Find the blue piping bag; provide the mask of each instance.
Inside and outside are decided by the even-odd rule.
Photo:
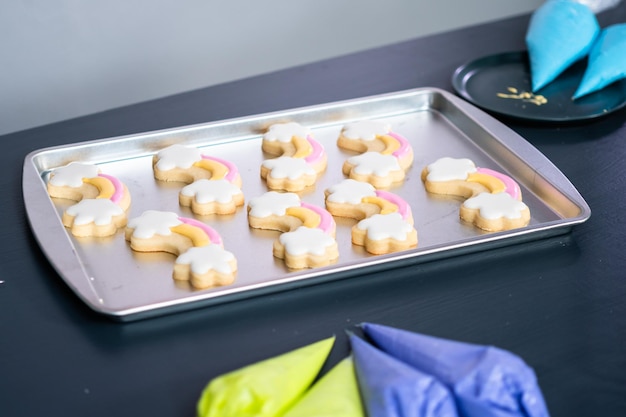
[[[599,90],[618,80],[626,77],[626,23],[609,26],[602,31],[597,40],[591,49],[588,60],[588,65],[578,88],[574,94],[573,98],[576,99]]]
[[[530,61],[532,91],[535,92],[551,82],[575,62],[585,57],[589,52],[600,31],[599,24],[592,10],[586,5],[568,0],[549,0],[544,3],[532,14],[525,38]]]
[[[421,371],[437,378],[451,390],[456,399],[459,415],[467,417],[549,417],[548,411],[533,370],[525,364],[521,358],[509,352],[495,347],[464,343],[433,337],[381,325],[365,323],[362,328],[366,336],[372,340],[381,350]]]
[[[447,388],[433,377],[421,372],[383,352],[355,335],[349,334],[356,373],[362,398],[369,417],[457,417],[456,405],[452,396]]]

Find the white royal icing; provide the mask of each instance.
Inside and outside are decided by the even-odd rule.
[[[279,236],[279,241],[285,248],[286,252],[294,256],[309,254],[320,255],[324,255],[327,248],[334,245],[335,241],[331,236],[325,233],[321,229],[315,228],[310,228],[303,226],[301,226],[294,231],[284,233]]]
[[[371,120],[365,120],[361,121],[353,122],[343,126],[342,135],[347,138],[354,139],[358,139],[366,141],[371,141],[376,139],[378,135],[386,135],[391,129],[389,124],[381,121]]]
[[[282,193],[274,191],[270,191],[249,201],[249,215],[261,218],[271,216],[271,215],[282,216],[286,215],[287,208],[292,207],[297,207],[301,205],[300,199],[298,195],[294,193]]]
[[[283,156],[278,158],[263,161],[262,165],[270,171],[269,175],[273,178],[287,178],[292,180],[296,180],[304,175],[316,175],[316,171],[302,158],[296,158]]]
[[[438,182],[458,180],[466,180],[469,174],[476,172],[477,168],[472,160],[465,158],[458,159],[447,157],[439,159],[427,166],[428,174],[426,180],[434,182]]]
[[[234,272],[230,262],[235,258],[232,252],[224,250],[220,245],[208,245],[200,247],[193,247],[182,254],[175,260],[176,264],[190,265],[191,271],[196,274],[204,274],[212,270],[216,271],[220,273],[229,274]]]
[[[175,144],[163,149],[157,153],[158,160],[155,167],[162,171],[170,170],[175,168],[188,169],[196,162],[202,159],[201,152],[199,149],[178,144]]]
[[[306,138],[310,134],[310,130],[307,128],[297,123],[293,122],[285,123],[274,124],[269,127],[268,131],[264,134],[263,139],[267,141],[271,141],[290,142],[295,135],[295,137]]]
[[[333,202],[342,204],[344,203],[357,205],[361,203],[364,197],[372,196],[376,196],[376,189],[371,184],[351,179],[345,179],[345,180],[328,188],[328,193],[327,200]]]
[[[51,185],[58,186],[81,187],[83,184],[83,178],[95,178],[98,174],[98,168],[96,165],[73,162],[65,166],[55,169],[49,181]]]
[[[372,240],[381,240],[390,238],[400,241],[406,240],[407,236],[413,229],[412,225],[406,222],[399,213],[384,214],[377,214],[360,221],[357,225],[359,229],[367,231],[367,236]]]
[[[147,210],[138,217],[129,220],[128,227],[134,229],[133,234],[134,237],[146,239],[153,237],[155,235],[168,236],[172,233],[170,229],[172,227],[182,224],[182,222],[176,213],[170,212],[151,210]]]
[[[203,204],[214,202],[223,203],[228,203],[232,201],[234,196],[242,194],[241,189],[227,180],[223,179],[217,180],[200,179],[182,188],[180,193],[188,197],[194,197],[198,203]]]
[[[513,198],[510,194],[503,192],[494,194],[488,193],[481,193],[476,196],[466,200],[463,204],[466,208],[479,210],[480,216],[486,219],[497,219],[502,218],[515,219],[521,217],[521,212],[527,208],[526,204]]]
[[[106,225],[111,223],[114,216],[125,214],[122,208],[109,199],[102,199],[84,199],[76,204],[69,207],[66,211],[67,214],[74,217],[74,225],[84,225],[92,223],[96,225]]]
[[[388,175],[392,172],[398,171],[402,171],[397,159],[391,155],[386,155],[376,152],[366,152],[360,155],[354,156],[348,159],[349,164],[353,165],[352,171],[361,175],[372,175],[383,177]]]

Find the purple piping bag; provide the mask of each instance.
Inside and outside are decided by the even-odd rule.
[[[417,369],[438,379],[452,391],[456,399],[459,415],[469,417],[549,417],[548,411],[533,370],[519,357],[507,351],[495,347],[464,343],[428,336],[377,324],[365,323],[361,325],[365,334],[383,351],[401,361]]]
[[[454,399],[448,389],[433,377],[421,372],[383,352],[355,335],[349,334],[356,373],[363,402],[369,417],[457,417],[457,413]]]

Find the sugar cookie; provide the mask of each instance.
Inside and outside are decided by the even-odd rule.
[[[248,202],[248,217],[249,225],[253,228],[275,230],[283,232],[273,244],[273,252],[274,256],[285,261],[286,266],[293,269],[313,268],[328,265],[335,261],[339,257],[338,246],[334,238],[336,230],[336,224],[330,213],[324,209],[301,201],[296,193],[282,193],[274,191],[270,191]]]
[[[400,213],[395,212],[387,214],[377,214],[362,220],[352,227],[352,242],[356,245],[363,246],[367,252],[378,255],[404,250],[417,246],[417,232],[410,223],[403,218]]]
[[[403,181],[406,175],[406,171],[411,165],[413,161],[413,150],[409,142],[402,136],[392,131],[389,124],[374,120],[363,120],[345,125],[342,129],[337,142],[338,147],[347,150],[359,152],[359,155],[348,158],[343,164],[342,171],[348,177],[359,181],[371,183],[377,188],[387,188],[394,183]]]
[[[244,204],[244,195],[241,189],[242,181],[238,170],[234,163],[215,157],[203,154],[199,149],[176,144],[163,149],[153,156],[154,177],[158,180],[183,182],[188,184],[179,191],[179,202],[181,206],[190,207],[193,213],[200,215],[221,214],[231,214]]]
[[[501,231],[524,227],[530,223],[530,211],[527,205],[522,202],[522,194],[519,186],[510,176],[485,168],[477,168],[471,159],[443,157],[425,167],[422,172],[422,177],[427,191],[436,194],[458,196],[465,199],[460,208],[460,216],[462,220],[472,223],[481,229],[488,231]]]
[[[131,202],[130,194],[126,186],[118,179],[110,175],[101,173],[96,165],[74,162],[65,166],[53,170],[47,183],[48,194],[52,197],[72,200],[78,202],[65,210],[62,216],[62,223],[68,228],[74,236],[81,237],[95,236],[100,237],[114,235],[118,229],[125,226],[127,221],[126,211],[129,207]]]
[[[237,262],[234,254],[224,249],[221,237],[214,229],[202,222],[190,218],[180,217],[175,213],[163,211],[149,210],[144,212],[138,217],[129,220],[125,234],[126,239],[130,244],[131,249],[140,252],[167,252],[177,256],[173,271],[173,279],[183,281],[189,281],[193,287],[200,289],[231,284],[234,280],[237,270]]]
[[[270,190],[299,191],[311,186],[316,182],[318,175],[326,169],[327,163],[327,155],[322,145],[314,139],[309,129],[295,122],[273,124],[263,136],[262,145],[263,151],[277,157],[263,161],[261,168],[261,176],[266,182]]]
[[[398,195],[382,190],[376,190],[371,184],[350,179],[346,179],[340,183],[332,186],[325,191],[325,201],[326,207],[331,214],[335,216],[354,218],[359,221],[351,230],[353,244],[362,246],[369,252],[373,254],[383,254],[408,249],[418,244],[417,232],[413,226],[413,221],[412,211],[408,203]]]

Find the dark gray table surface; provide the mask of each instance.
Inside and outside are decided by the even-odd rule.
[[[331,367],[350,352],[344,331],[365,320],[443,337],[496,346],[515,352],[535,369],[552,416],[626,416],[626,261],[624,213],[626,206],[626,110],[622,110],[590,123],[562,126],[505,121],[555,163],[575,185],[592,208],[592,219],[559,237],[302,288],[246,300],[133,323],[119,324],[92,312],[70,291],[45,258],[30,230],[23,205],[20,176],[24,157],[33,150],[50,146],[260,113],[425,86],[452,90],[451,75],[459,64],[492,53],[521,50],[529,16],[521,16],[414,40],[83,117],[0,137],[4,149],[0,154],[0,190],[4,196],[0,215],[0,416],[193,416],[200,391],[211,377],[335,334],[338,340],[326,366]],[[602,25],[626,21],[625,4],[599,16]]]

